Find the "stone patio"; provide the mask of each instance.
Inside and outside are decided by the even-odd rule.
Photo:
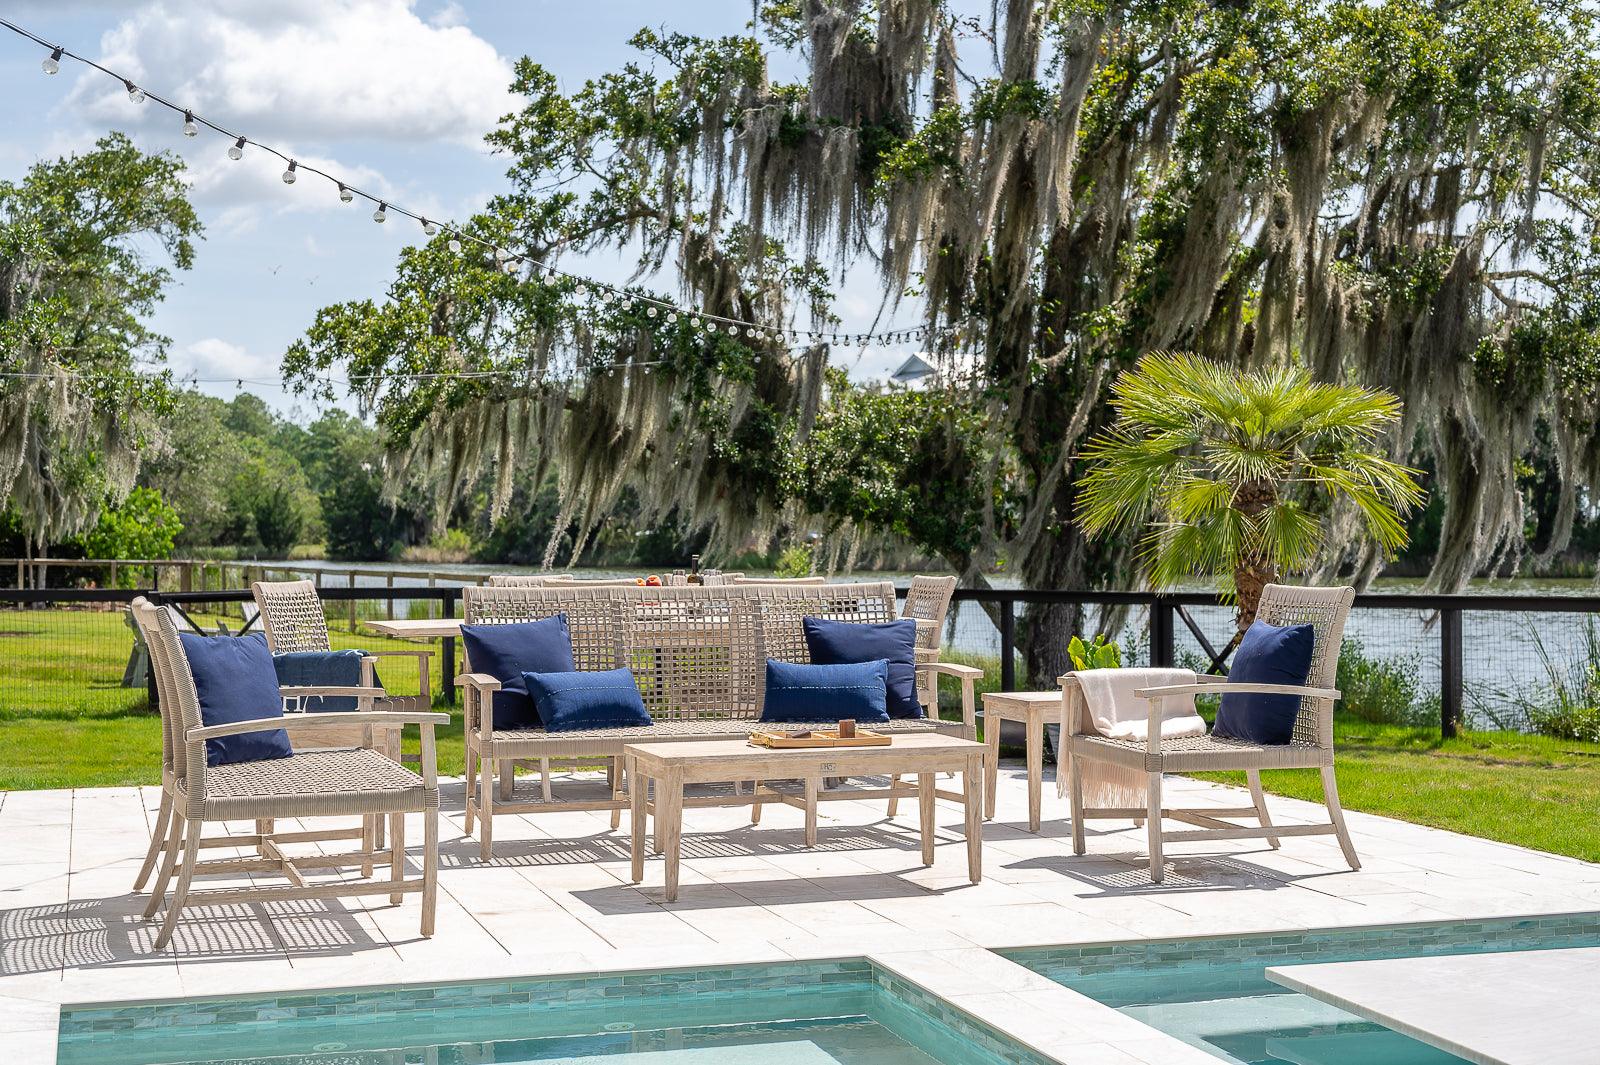
[[[1043,1051],[1083,1062],[1215,1062],[1211,1058],[983,949],[1168,938],[1600,910],[1600,866],[1359,813],[1349,815],[1364,869],[1349,872],[1332,837],[1290,837],[1276,853],[1259,841],[1171,846],[1165,884],[1149,883],[1142,831],[1089,832],[1089,855],[1073,857],[1062,802],[1048,782],[1042,832],[1028,833],[1023,767],[1009,762],[1001,770],[997,818],[985,825],[983,883],[967,882],[959,807],[939,804],[940,844],[933,868],[919,865],[914,802],[889,821],[881,800],[824,804],[818,847],[804,850],[800,810],[769,805],[758,828],[739,807],[688,810],[681,898],[664,905],[661,860],[653,859],[639,888],[629,883],[628,834],[611,831],[604,812],[496,817],[496,862],[478,865],[476,842],[461,835],[461,783],[445,783],[438,933],[420,939],[416,901],[392,907],[385,897],[215,908],[184,915],[170,952],[150,954],[155,927],[138,919],[146,898],[131,892],[159,796],[153,788],[0,793],[0,1036],[28,1062],[53,1062],[57,1005],[307,989],[864,955]],[[1240,806],[1236,789],[1179,778],[1167,784],[1173,804]],[[1321,807],[1273,797],[1274,818],[1284,824],[1317,821]]]

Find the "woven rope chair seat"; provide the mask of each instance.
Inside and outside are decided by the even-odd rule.
[[[420,811],[437,804],[437,797],[428,795],[421,777],[371,748],[308,750],[286,758],[210,767],[206,771],[206,796],[202,806],[206,819],[285,817]]]
[[[1277,768],[1305,768],[1331,764],[1331,750],[1297,741],[1282,745],[1266,745],[1209,735],[1162,740],[1160,755],[1150,756],[1143,739],[1116,739],[1086,734],[1071,737],[1071,748],[1095,759],[1152,772],[1175,772]]]

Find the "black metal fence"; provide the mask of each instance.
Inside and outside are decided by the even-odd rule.
[[[1575,688],[1600,675],[1600,638],[1595,635],[1600,596],[1366,594],[1356,598],[1343,659],[1355,670],[1349,683],[1367,685],[1369,700],[1407,703],[1380,708],[1398,720],[1434,720],[1447,737],[1462,727],[1526,727],[1530,711],[1562,684]],[[203,631],[247,632],[257,624],[247,590],[0,589],[0,645],[7,667],[0,671],[0,721],[42,713],[60,716],[146,710],[150,705],[132,630],[124,621],[123,605],[139,594],[172,606]],[[1085,636],[1100,628],[1121,644],[1126,662],[1225,670],[1219,655],[1233,628],[1233,610],[1212,594],[983,589],[959,589],[943,636],[946,656],[986,667],[986,686],[1009,691],[1026,685],[1029,607],[1057,604],[1082,606],[1088,615]],[[388,640],[363,628],[362,621],[382,618],[459,616],[461,587],[409,586],[321,588],[335,646],[383,647]],[[456,640],[445,638],[435,659],[433,689],[442,700],[455,700]],[[416,678],[384,676],[395,694],[413,694]],[[1031,684],[1049,684],[1054,678],[1034,677]]]

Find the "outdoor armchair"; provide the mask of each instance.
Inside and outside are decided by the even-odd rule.
[[[1146,821],[1152,881],[1163,881],[1163,845],[1168,843],[1231,839],[1266,839],[1275,850],[1282,836],[1334,834],[1351,869],[1360,867],[1340,806],[1334,770],[1333,707],[1340,694],[1333,686],[1345,627],[1355,594],[1350,587],[1310,588],[1266,585],[1255,618],[1272,625],[1312,624],[1315,638],[1310,669],[1305,686],[1233,683],[1222,677],[1197,676],[1195,683],[1141,689],[1136,694],[1150,703],[1150,722],[1160,722],[1162,700],[1176,697],[1257,692],[1300,696],[1300,704],[1289,744],[1266,745],[1211,735],[1162,739],[1160,727],[1149,728],[1147,740],[1107,738],[1092,731],[1081,691],[1071,673],[1062,676],[1064,714],[1063,741],[1066,746],[1074,853],[1085,854],[1084,822],[1088,819],[1130,819]],[[1329,822],[1311,825],[1273,826],[1260,782],[1260,770],[1319,768]],[[1232,808],[1169,808],[1162,806],[1162,773],[1245,771],[1253,806]],[[1084,808],[1082,762],[1099,761],[1148,775],[1145,807]],[[1183,831],[1163,832],[1164,818],[1195,826]],[[1255,826],[1232,823],[1241,817],[1256,820]]]
[[[130,607],[151,650],[165,735],[171,737],[170,822],[164,834],[164,854],[145,916],[150,919],[165,902],[163,923],[153,946],[159,951],[168,944],[185,907],[387,894],[396,905],[409,893],[422,894],[421,934],[431,936],[435,919],[439,801],[434,726],[448,723],[448,714],[402,711],[301,714],[207,726],[202,721],[197,691],[172,613],[139,597]],[[410,723],[420,726],[423,771],[414,774],[370,745],[342,748],[311,748],[283,758],[207,766],[206,740],[279,727],[293,734],[329,724],[363,731],[397,731]],[[365,835],[360,850],[334,854],[290,855],[284,847],[351,837],[349,829],[225,836],[211,842],[203,838],[205,823],[326,816],[389,817],[389,846],[375,850]],[[194,877],[275,872],[290,882],[280,886],[240,886],[192,891]],[[424,837],[422,876],[405,877],[405,815],[422,814]],[[384,880],[310,880],[314,872],[359,866],[368,877],[377,859],[387,859],[391,874]],[[362,687],[319,686],[280,690],[283,695],[352,695],[367,705],[381,690]],[[256,848],[257,856],[201,861],[198,852],[206,844],[223,845]]]

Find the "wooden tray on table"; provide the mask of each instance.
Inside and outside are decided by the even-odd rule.
[[[752,745],[774,749],[830,748],[887,746],[892,744],[892,736],[858,728],[853,737],[841,737],[837,729],[791,733],[764,731],[752,732],[749,738]]]

